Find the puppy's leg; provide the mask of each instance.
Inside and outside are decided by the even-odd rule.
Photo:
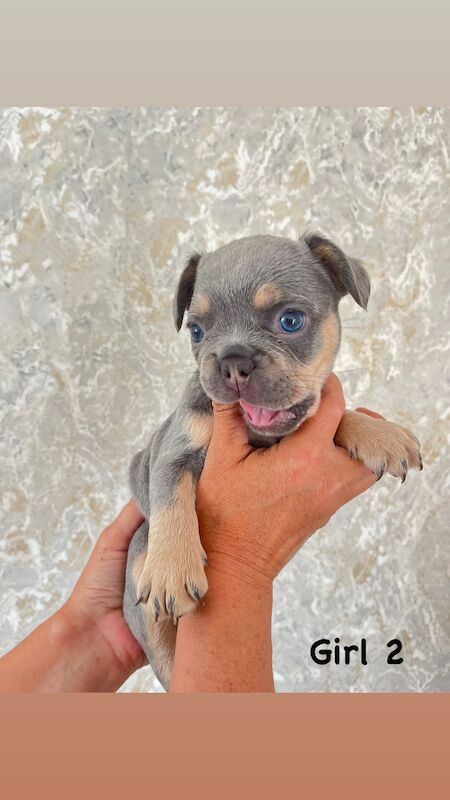
[[[212,430],[212,407],[195,374],[187,386],[179,407],[154,433],[148,446],[134,457],[130,470],[130,484],[133,495],[146,519],[134,536],[129,548],[124,599],[125,616],[131,630],[143,648],[154,670],[164,687],[168,687],[175,648],[176,628],[173,623],[179,616],[194,608],[207,589],[204,565],[206,558],[200,540],[195,507],[196,484],[201,473]]]
[[[193,609],[207,591],[207,582],[204,570],[206,555],[201,545],[197,518],[195,508],[195,496],[196,482],[192,473],[188,467],[181,467],[175,476],[163,469],[158,478],[166,483],[172,481],[170,501],[163,504],[155,496],[158,492],[152,491],[152,497],[147,552],[137,579],[137,594],[140,601],[148,604],[156,622],[160,616],[168,615],[175,621],[184,614]]]
[[[146,604],[137,604],[137,597],[136,584],[139,579],[147,551],[148,537],[148,524],[146,520],[133,537],[128,553],[125,588],[123,609],[126,621],[131,631],[143,649],[156,676],[166,690],[169,686],[175,651],[176,635],[176,628],[169,617],[162,618],[156,624],[153,615]]]
[[[387,471],[395,477],[401,477],[403,483],[409,468],[422,469],[422,462],[419,442],[407,429],[383,419],[377,419],[360,412],[346,411],[343,416],[334,439],[336,444],[347,449],[351,457],[356,458],[363,462],[369,469],[380,477]]]
[[[207,558],[201,545],[195,506],[196,484],[201,473],[212,430],[212,408],[198,382],[199,377],[195,376],[186,389],[181,403],[175,413],[154,433],[149,447],[134,459],[131,471],[131,488],[149,522],[148,542],[146,556],[142,563],[139,575],[135,574],[138,601],[147,604],[156,621],[167,614],[175,622],[177,618],[193,609],[206,592],[207,584],[204,567]]]

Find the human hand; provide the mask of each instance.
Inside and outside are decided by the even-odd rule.
[[[323,526],[340,507],[370,487],[378,479],[361,462],[351,459],[344,449],[336,446],[333,440],[345,407],[341,384],[335,375],[330,375],[324,387],[319,410],[296,431],[269,449],[254,449],[248,443],[248,434],[238,406],[214,404],[214,428],[203,471],[197,489],[197,506],[202,542],[208,556],[208,570],[231,573],[245,583],[263,585],[269,584],[311,534]]]
[[[105,650],[105,644],[110,648],[112,667],[115,662],[129,674],[147,663],[146,657],[137,641],[133,637],[125,621],[122,607],[128,546],[134,533],[142,522],[143,518],[134,501],[130,501],[122,510],[115,520],[104,529],[96,543],[94,549],[69,598],[61,610],[71,625],[80,630],[88,629],[93,637],[97,638],[99,651]]]
[[[128,546],[133,534],[143,519],[135,504],[131,501],[101,534],[88,561],[69,599],[53,616],[43,622],[12,650],[0,659],[0,692],[73,692],[116,691],[135,670],[146,663],[145,655],[129,630],[123,615],[122,604]]]
[[[272,590],[273,579],[310,535],[325,524],[339,507],[372,485],[378,479],[358,461],[350,459],[346,451],[334,445],[334,436],[344,411],[344,403],[341,386],[337,378],[332,374],[323,389],[321,404],[315,416],[303,424],[300,429],[269,449],[254,449],[248,443],[248,434],[238,406],[214,405],[213,434],[197,489],[197,511],[202,542],[208,557],[207,571],[209,588],[204,604],[179,620],[175,659],[170,689],[174,692],[273,691],[271,632]]]

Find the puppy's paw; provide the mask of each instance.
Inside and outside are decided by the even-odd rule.
[[[171,505],[151,516],[149,528],[148,549],[142,567],[136,577],[136,587],[138,602],[145,602],[156,622],[161,615],[168,615],[174,621],[195,608],[198,602],[206,593],[208,586],[204,568],[206,561],[206,556],[200,541],[197,518],[194,505],[188,493],[192,489],[187,480],[181,482],[177,496]]]
[[[359,459],[374,473],[380,478],[386,472],[396,477],[401,477],[403,483],[409,468],[421,470],[423,467],[419,443],[415,436],[406,429],[394,423],[381,419],[373,418],[363,413],[351,411],[345,411],[335,437],[335,443],[347,449],[351,457]]]
[[[178,547],[174,550],[167,548],[162,554],[158,549],[150,546],[141,572],[137,582],[137,590],[138,602],[145,602],[156,623],[160,616],[167,615],[175,622],[182,616],[195,608],[199,600],[206,594],[208,586],[204,568],[206,557],[201,546],[194,548]]]

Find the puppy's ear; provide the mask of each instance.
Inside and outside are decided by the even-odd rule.
[[[304,237],[306,242],[314,256],[319,260],[333,282],[340,296],[349,293],[362,308],[366,311],[370,292],[370,279],[365,269],[358,260],[348,257],[336,245],[326,238],[316,234],[309,234]]]
[[[197,253],[190,256],[180,278],[174,300],[173,307],[174,319],[177,331],[181,328],[185,311],[189,308],[193,294],[196,278],[197,268],[201,255]]]

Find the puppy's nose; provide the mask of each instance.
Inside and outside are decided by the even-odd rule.
[[[250,375],[256,366],[255,361],[252,357],[250,351],[244,348],[240,348],[236,347],[225,352],[220,361],[220,370],[222,377],[226,383],[241,386],[246,384]]]

